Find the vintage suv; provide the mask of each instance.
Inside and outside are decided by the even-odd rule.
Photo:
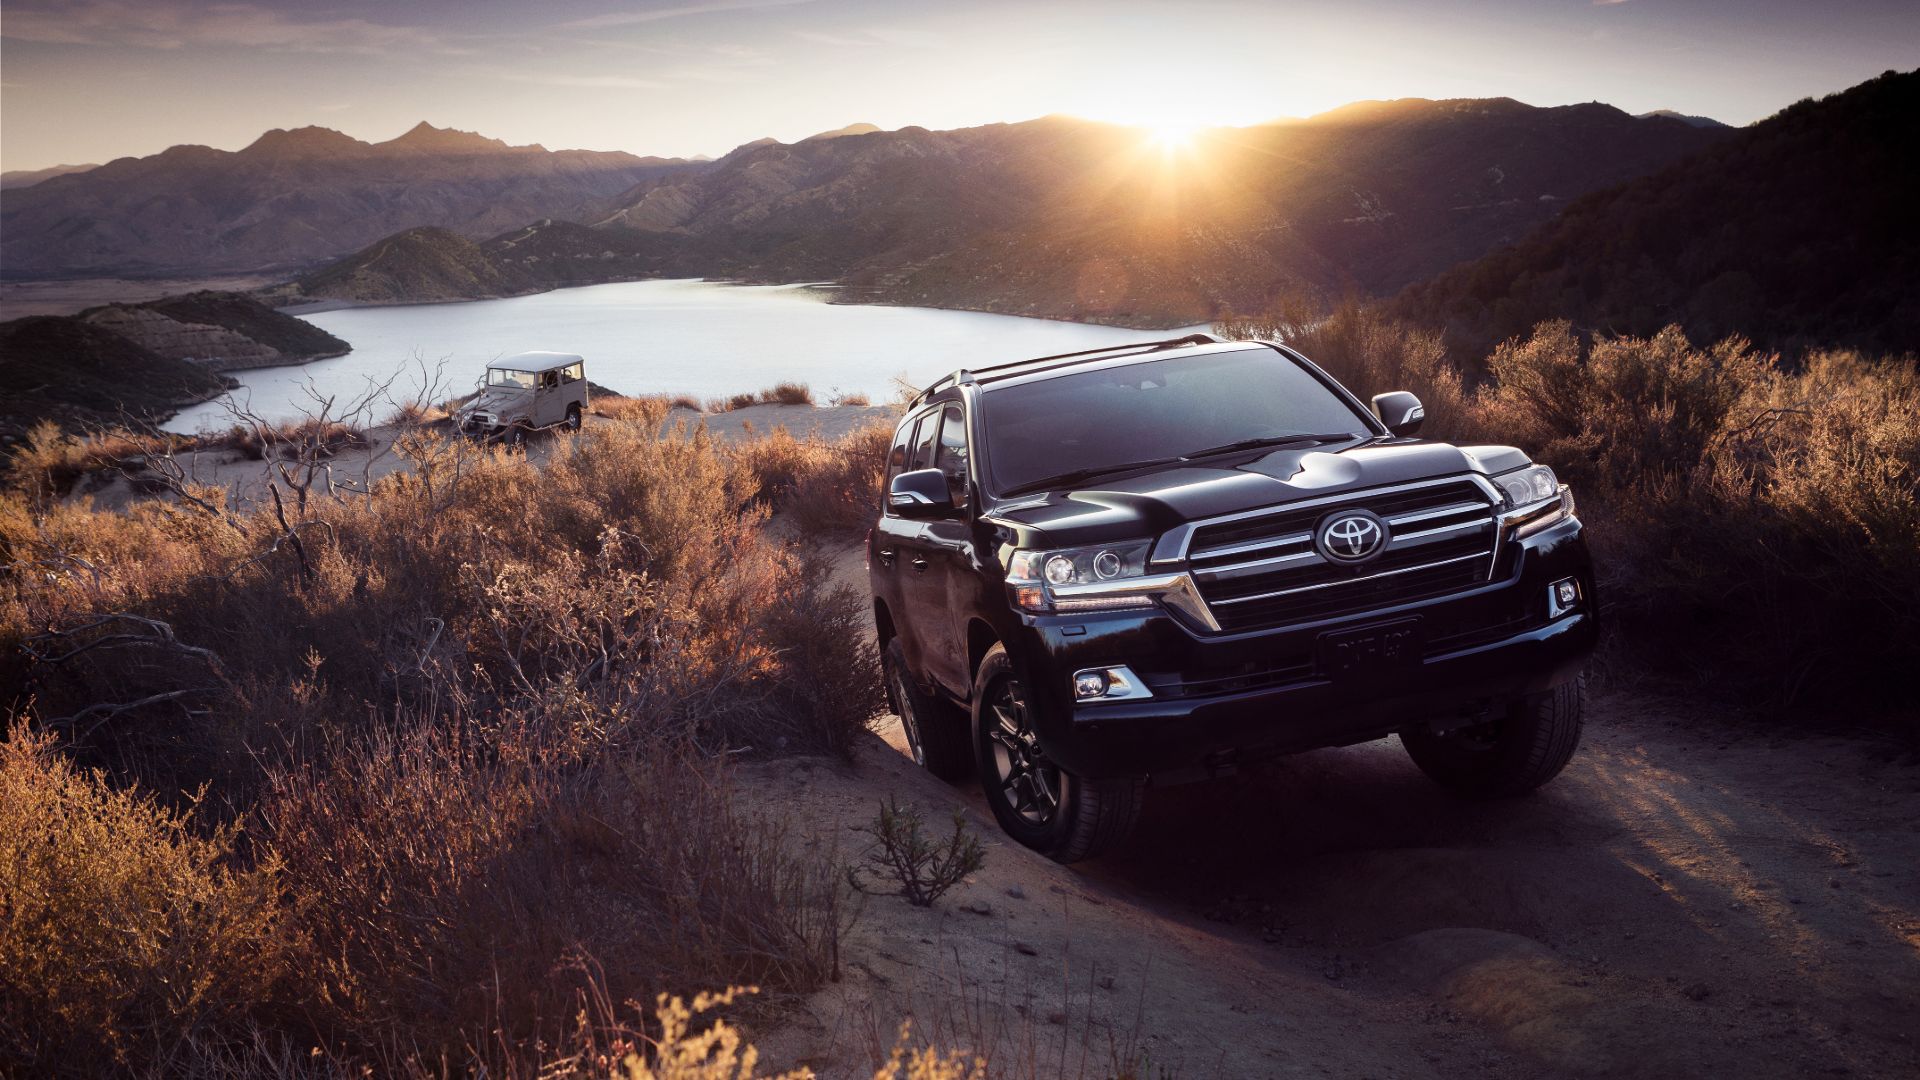
[[[555,352],[526,352],[488,363],[480,391],[458,414],[458,430],[470,436],[520,442],[531,431],[563,426],[574,431],[580,429],[589,399],[582,356]]]
[[[1585,708],[1581,671],[1598,635],[1591,564],[1571,495],[1550,470],[1511,446],[1456,446],[1415,438],[1425,411],[1411,393],[1378,394],[1369,409],[1300,353],[1275,342],[1221,342],[1199,335],[958,371],[919,393],[897,429],[886,470],[884,512],[869,535],[868,563],[887,690],[917,762],[951,780],[976,767],[994,816],[1012,837],[1061,861],[1083,859],[1124,839],[1138,816],[1145,787],[1220,774],[1263,756],[1399,736],[1415,764],[1438,782],[1473,796],[1519,795],[1551,780],[1571,758]]]

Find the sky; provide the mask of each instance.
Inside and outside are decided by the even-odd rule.
[[[370,141],[392,138],[422,120],[521,143],[675,156],[715,155],[765,135],[788,141],[855,122],[944,129],[1063,113],[1166,128],[1250,124],[1368,99],[1507,96],[1541,106],[1601,100],[1635,113],[1663,107],[1745,125],[1802,98],[1835,92],[1888,69],[1920,67],[1920,0],[1214,0],[1194,3],[847,0],[249,0],[7,0],[0,14],[0,169],[27,169],[148,154],[185,142],[238,150],[269,129],[321,124]]]

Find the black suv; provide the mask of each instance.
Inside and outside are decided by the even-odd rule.
[[[1192,336],[954,372],[917,395],[896,432],[886,471],[884,513],[869,536],[868,562],[888,693],[917,761],[950,780],[977,766],[992,812],[1010,836],[1063,862],[1084,858],[1126,837],[1148,786],[1220,774],[1263,756],[1366,741],[1397,733],[1422,771],[1461,792],[1492,797],[1527,792],[1556,776],[1578,743],[1584,698],[1580,671],[1598,635],[1590,560],[1568,488],[1514,447],[1449,445],[1414,438],[1425,411],[1411,393],[1379,394],[1368,407],[1288,346]]]

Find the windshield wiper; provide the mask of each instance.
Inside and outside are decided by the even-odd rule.
[[[1298,433],[1289,435],[1269,436],[1244,439],[1189,452],[1183,458],[1190,459],[1242,450],[1296,443],[1321,443],[1351,439],[1362,437],[1349,432],[1334,434],[1318,434]]]
[[[1148,459],[1131,462],[1083,468],[1041,478],[1008,489],[1005,494],[1011,496],[1060,485],[1073,483],[1102,475],[1174,463],[1187,460],[1183,457],[1176,456]]]

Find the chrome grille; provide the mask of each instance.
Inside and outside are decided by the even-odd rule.
[[[1491,495],[1471,478],[1459,478],[1356,492],[1346,496],[1198,525],[1189,539],[1187,556],[1192,576],[1222,630],[1246,630],[1343,616],[1468,589],[1489,579],[1498,532]],[[1327,516],[1356,508],[1369,510],[1387,522],[1389,537],[1382,555],[1357,567],[1335,563],[1323,558],[1314,545],[1315,531]]]

